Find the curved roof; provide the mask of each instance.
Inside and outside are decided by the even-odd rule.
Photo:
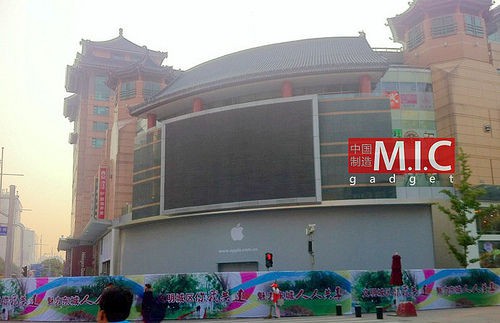
[[[223,56],[198,65],[184,72],[172,83],[160,93],[156,97],[154,101],[172,101],[178,98],[202,92],[218,87],[252,82],[286,76],[287,77],[321,73],[366,71],[376,69],[385,69],[389,66],[386,58],[371,49],[365,37],[335,37],[308,39],[274,44],[248,49]]]

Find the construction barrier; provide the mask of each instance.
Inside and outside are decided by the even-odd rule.
[[[397,312],[395,297],[401,306],[400,311],[407,313],[422,310],[477,306],[489,306],[500,305],[500,269],[420,269],[403,271],[403,285],[396,289],[390,285],[390,271],[277,271],[165,274],[122,276],[102,276],[31,278],[12,278],[0,280],[1,307],[8,312],[11,319],[31,321],[95,321],[101,291],[108,283],[129,288],[134,294],[134,301],[129,320],[141,320],[141,307],[144,284],[148,283],[152,285],[155,301],[153,316],[163,319],[266,317],[269,313],[271,292],[270,283],[278,282],[284,302],[281,308],[281,316],[335,315],[339,308],[345,314],[352,314],[355,307],[360,307],[360,313],[375,313],[378,307],[386,311]]]

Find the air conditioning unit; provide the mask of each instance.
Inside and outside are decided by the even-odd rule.
[[[70,144],[76,144],[78,138],[78,134],[75,132],[73,132],[69,134],[69,140],[68,140]]]

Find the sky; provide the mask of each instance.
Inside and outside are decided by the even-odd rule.
[[[387,19],[403,12],[408,8],[408,0],[316,0],[302,1],[280,0],[143,0],[139,1],[121,0],[0,0],[0,147],[4,147],[3,171],[7,174],[23,174],[23,176],[3,176],[3,189],[15,184],[23,207],[21,222],[43,238],[39,242],[43,254],[64,256],[64,252],[57,253],[57,243],[60,236],[70,236],[72,169],[73,146],[68,143],[69,133],[73,131],[73,124],[63,117],[64,98],[72,94],[65,91],[65,73],[67,65],[73,65],[77,52],[81,51],[80,40],[104,41],[117,37],[121,27],[124,37],[138,45],[157,51],[168,52],[166,65],[185,70],[211,59],[240,50],[268,44],[309,38],[343,36],[358,36],[360,31],[364,31],[371,46],[397,48],[402,46],[391,41]]]

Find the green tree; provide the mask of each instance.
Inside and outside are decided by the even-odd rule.
[[[60,259],[56,258],[49,258],[47,259],[46,259],[41,262],[42,268],[42,274],[41,272],[42,277],[55,277],[62,276],[64,269],[64,264]]]
[[[454,226],[456,244],[451,241],[451,237],[445,232],[442,233],[450,254],[452,254],[461,266],[465,268],[468,264],[478,262],[478,258],[468,260],[469,251],[469,247],[475,245],[482,235],[480,234],[473,235],[468,227],[475,224],[477,220],[481,220],[485,214],[488,214],[496,207],[492,205],[486,208],[482,208],[478,198],[485,194],[485,190],[474,186],[469,182],[472,172],[468,163],[468,155],[460,148],[457,158],[459,166],[459,181],[454,184],[455,191],[447,189],[440,191],[449,197],[450,204],[449,208],[439,203],[437,204],[440,211],[447,215]]]

